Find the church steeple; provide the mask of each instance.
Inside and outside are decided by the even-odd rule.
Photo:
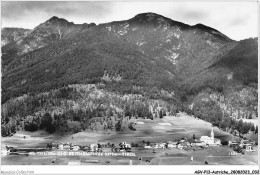
[[[213,142],[214,144],[214,133],[213,128],[212,126],[211,134],[210,135]]]

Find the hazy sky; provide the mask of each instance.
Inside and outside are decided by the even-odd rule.
[[[114,1],[106,2],[65,2],[59,1],[53,2],[43,1],[39,2],[35,1],[2,2],[1,13],[2,19],[1,21],[2,27],[19,27],[32,29],[38,25],[44,22],[53,16],[62,17],[77,24],[84,23],[89,23],[93,22],[97,24],[119,20],[124,20],[129,19],[140,13],[151,12],[157,13],[177,21],[183,22],[190,25],[201,23],[214,28],[218,30],[233,39],[238,40],[250,37],[256,37],[258,28],[258,7],[257,2],[191,2],[172,2],[168,1],[162,2],[157,2],[153,1],[149,2],[145,1],[141,2],[112,2]]]

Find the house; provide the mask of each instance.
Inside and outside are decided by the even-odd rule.
[[[152,147],[158,149],[159,148],[159,144],[157,143]]]
[[[118,145],[122,148],[129,149],[131,149],[131,144],[130,144],[126,142],[122,142]]]
[[[103,147],[107,147],[109,145],[105,142],[99,142],[99,143],[103,149]]]
[[[165,149],[166,145],[166,143],[159,143],[158,145],[158,149],[159,148]]]
[[[52,150],[57,150],[58,145],[53,143],[52,144]]]
[[[79,145],[73,145],[72,148],[73,151],[79,151],[80,147]]]
[[[67,143],[63,145],[63,149],[66,150],[70,150],[71,146]]]
[[[229,141],[229,144],[227,144],[231,147],[235,147],[235,146],[240,144],[240,142],[236,141]]]
[[[60,150],[63,150],[64,148],[63,142],[62,144],[61,142],[58,146],[59,151]]]
[[[251,142],[248,140],[244,140],[242,139],[239,146],[244,149],[246,149],[244,150],[249,152],[250,151],[254,151],[252,148],[252,142]]]
[[[244,147],[242,147],[246,149],[244,150],[248,152],[256,151],[252,149],[252,145],[250,143],[248,144],[244,144]]]
[[[111,147],[103,147],[102,150],[102,152],[107,153],[113,152],[111,150]]]
[[[1,151],[1,156],[5,156],[9,154],[10,154],[10,149],[4,148],[2,148]]]
[[[179,143],[175,146],[179,149],[183,149],[183,145]]]
[[[185,139],[183,139],[178,142],[182,143],[185,142]]]
[[[240,142],[241,145],[245,144],[249,144],[251,142],[248,140],[242,139]]]
[[[228,155],[232,156],[236,156],[237,154],[237,152],[233,151],[228,153],[230,154]]]
[[[98,145],[96,144],[90,144],[90,150],[93,151],[98,151]]]
[[[205,136],[201,136],[200,141],[205,143],[206,144],[214,144],[214,139],[210,138],[212,137]]]
[[[179,142],[168,141],[167,143],[167,147],[170,148],[176,148],[177,147],[177,143]]]
[[[150,141],[149,147],[150,145],[152,149],[153,148],[154,148],[156,144],[157,143],[151,142]],[[146,145],[148,146],[149,145],[145,144]]]
[[[151,149],[153,147],[150,145],[144,145],[144,148],[147,149]]]
[[[84,146],[82,150],[85,151],[90,151],[90,147],[88,146]]]
[[[166,143],[171,144],[175,144],[175,145],[179,142],[175,141],[169,141]]]
[[[199,141],[192,140],[194,141],[190,141],[190,146],[205,146],[205,142]]]
[[[221,141],[219,139],[215,138],[214,137],[214,141],[215,145],[221,145]]]
[[[185,142],[180,143],[180,145],[184,146],[182,147],[185,148],[186,148],[190,146],[190,142],[185,141]]]

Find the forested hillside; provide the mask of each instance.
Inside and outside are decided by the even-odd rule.
[[[153,120],[156,116],[161,118],[166,115],[175,115],[178,110],[178,103],[173,104],[169,99],[174,99],[167,91],[157,92],[158,98],[149,98],[140,94],[140,87],[133,87],[133,92],[121,95],[107,91],[104,83],[96,84],[83,85],[77,84],[44,93],[32,94],[22,96],[9,101],[2,106],[2,124],[5,123],[2,127],[2,135],[6,137],[17,130],[35,131],[39,129],[47,129],[45,130],[51,133],[56,132],[62,133],[83,131],[88,129],[93,130],[114,130],[119,131],[125,129],[130,129],[134,130],[132,124],[127,121],[133,117],[136,118],[147,118]],[[167,100],[161,100],[165,98]]]
[[[126,129],[134,130],[134,126],[129,122],[129,118],[147,118],[151,119],[168,115],[175,115],[178,111],[183,111],[210,122],[214,125],[226,130],[238,130],[242,133],[246,133],[250,130],[256,130],[251,124],[241,124],[240,119],[257,119],[258,102],[257,96],[258,76],[258,65],[257,38],[238,41],[234,41],[217,30],[201,24],[192,26],[152,13],[144,13],[127,20],[97,25],[93,24],[75,24],[59,17],[54,17],[41,24],[27,34],[2,47],[2,95],[1,99],[2,117],[1,123],[3,136],[7,136],[18,130],[34,131],[40,129],[45,129],[51,133],[55,132],[59,133],[76,132],[87,130],[114,130],[118,131]]]

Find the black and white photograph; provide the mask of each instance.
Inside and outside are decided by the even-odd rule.
[[[6,174],[11,172],[11,166],[40,167],[42,169],[19,169],[24,174],[33,174],[50,171],[46,167],[57,168],[54,173],[68,174],[70,168],[76,168],[86,174],[89,167],[100,173],[103,168],[126,167],[125,173],[130,173],[141,166],[147,173],[168,164],[169,173],[184,172],[194,174],[212,174],[211,166],[220,172],[216,174],[259,174],[258,145],[258,65],[259,1],[157,1],[1,1],[1,166],[5,168],[1,173]]]

